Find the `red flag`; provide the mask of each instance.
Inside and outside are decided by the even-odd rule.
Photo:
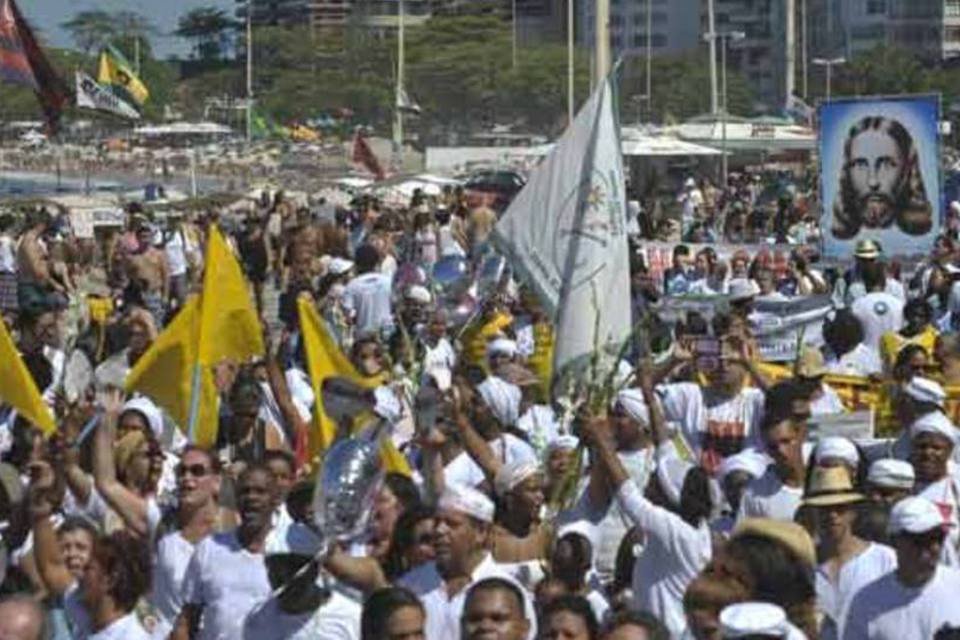
[[[71,98],[71,94],[67,84],[60,78],[41,49],[27,23],[14,0],[0,0],[0,79],[11,83],[25,85],[34,89],[46,117],[48,127],[51,131],[55,131],[62,111]]]
[[[362,134],[360,130],[357,130],[353,143],[352,161],[362,166],[375,176],[376,180],[383,180],[385,176],[382,166],[370,147],[366,139]]]

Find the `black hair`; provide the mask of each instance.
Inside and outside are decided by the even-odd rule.
[[[200,453],[206,457],[214,474],[219,474],[221,471],[221,462],[219,458],[212,450],[190,443],[183,447],[180,453],[179,458],[182,460],[185,455],[190,452],[196,452]]]
[[[882,290],[885,285],[886,276],[884,264],[877,260],[871,260],[861,264],[860,269],[860,273],[865,287],[868,292],[876,290]]]
[[[887,529],[890,516],[890,506],[885,502],[866,501],[857,505],[857,513],[853,528],[853,533],[862,539],[880,544],[889,545],[891,541]]]
[[[70,515],[65,517],[63,521],[57,529],[57,535],[59,536],[76,531],[85,531],[90,537],[92,542],[96,542],[100,535],[100,529],[91,520],[84,516]]]
[[[581,618],[586,626],[589,639],[594,640],[599,637],[599,624],[588,600],[582,596],[572,595],[561,595],[547,603],[542,613],[541,620],[545,623],[547,619],[555,613],[564,612],[570,613]]]
[[[764,417],[761,423],[761,431],[765,431],[775,426],[784,420],[792,417],[794,402],[809,398],[806,387],[797,379],[788,379],[772,385],[766,392],[764,400]]]
[[[388,579],[398,577],[413,567],[406,566],[405,557],[408,550],[414,546],[414,532],[419,523],[437,517],[434,509],[422,504],[416,504],[404,510],[397,519],[393,530],[389,548],[387,555],[383,562],[385,573]]]
[[[464,612],[471,601],[479,592],[496,591],[500,591],[509,594],[515,601],[522,616],[526,616],[526,607],[524,594],[521,589],[516,583],[504,578],[492,577],[481,580],[470,587],[466,595],[464,602]]]
[[[836,312],[834,319],[824,324],[823,329],[823,338],[833,351],[836,356],[842,356],[850,351],[863,341],[863,328],[859,319],[848,309],[841,309]]]
[[[275,460],[282,461],[288,465],[292,473],[296,472],[296,460],[293,454],[288,451],[280,449],[270,449],[264,452],[263,459],[264,464],[267,464]]]
[[[924,298],[914,298],[905,303],[903,310],[903,316],[906,318],[919,313],[929,322],[933,315],[931,306]]]
[[[93,557],[109,578],[109,594],[118,608],[127,613],[132,611],[139,599],[149,591],[151,583],[152,563],[149,546],[142,540],[125,531],[118,531],[110,535],[96,540],[94,546]]]
[[[364,273],[369,272],[374,270],[380,262],[381,258],[378,250],[373,245],[367,244],[363,244],[356,249],[355,254],[355,263],[358,273]]]
[[[590,569],[593,551],[590,541],[580,533],[574,532],[567,532],[556,541],[551,559],[551,575],[571,591],[579,591],[585,583],[587,570]]]
[[[709,518],[713,508],[710,489],[710,478],[706,471],[700,466],[694,466],[689,469],[684,478],[680,494],[680,502],[678,512],[682,519],[693,527],[699,527],[702,522]]]
[[[642,628],[646,632],[648,640],[670,640],[671,637],[669,631],[663,622],[653,614],[647,611],[636,611],[623,609],[615,613],[604,628],[605,633],[609,634],[622,627],[629,626],[634,626]]]
[[[425,614],[424,606],[417,596],[406,588],[393,586],[376,590],[365,600],[361,616],[361,640],[380,640],[386,636],[386,624],[395,611],[407,607],[412,607]]]
[[[417,507],[421,505],[421,496],[418,488],[411,478],[403,474],[392,472],[388,472],[384,478],[384,483],[395,496],[402,506],[402,512]]]
[[[675,246],[673,250],[673,257],[684,256],[690,256],[690,248],[686,245],[680,244]]]

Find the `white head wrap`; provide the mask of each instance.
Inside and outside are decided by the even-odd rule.
[[[518,459],[507,463],[501,467],[496,474],[494,481],[494,489],[497,496],[503,497],[526,480],[540,471],[540,465],[532,461]]]
[[[490,341],[486,347],[486,354],[488,358],[497,355],[505,355],[512,358],[516,356],[518,352],[518,346],[516,341],[506,338],[501,337]]]
[[[957,430],[949,418],[940,411],[933,411],[922,416],[913,422],[910,428],[910,437],[914,438],[923,433],[932,433],[941,435],[949,439],[952,445],[956,445],[957,439]]]
[[[944,518],[938,507],[928,499],[917,496],[911,496],[903,499],[896,503],[891,510],[888,525],[888,533],[893,536],[901,533],[916,534],[924,533],[945,526]]]
[[[155,439],[161,439],[164,430],[162,414],[159,408],[149,399],[143,396],[139,396],[128,400],[122,408],[121,415],[128,411],[136,411],[142,414],[146,419],[148,425]]]
[[[479,491],[461,484],[451,483],[446,486],[438,502],[439,509],[459,512],[489,524],[493,522],[495,507],[493,503],[486,495]]]
[[[487,406],[501,425],[506,426],[515,425],[519,417],[519,411],[522,394],[520,388],[509,383],[496,376],[488,376],[484,382],[477,387],[478,392]]]
[[[418,303],[426,305],[432,303],[432,296],[430,292],[426,287],[419,285],[412,285],[407,290],[405,294],[405,298]]]
[[[546,449],[548,453],[553,450],[559,449],[566,450],[572,450],[577,448],[580,443],[579,439],[575,436],[567,434],[561,434],[552,439],[547,445]]]
[[[942,386],[935,381],[919,376],[914,376],[903,388],[905,393],[917,401],[932,403],[942,408],[946,398],[946,393]]]
[[[827,459],[839,459],[851,466],[855,468],[859,465],[859,456],[855,445],[847,438],[833,436],[821,439],[817,445],[815,451],[815,462],[820,463]]]
[[[763,454],[755,450],[748,449],[727,457],[721,462],[716,476],[721,483],[727,475],[733,472],[740,471],[748,473],[754,479],[761,477],[770,463],[770,460]]]
[[[354,265],[354,262],[340,257],[331,257],[327,265],[327,268],[330,273],[335,276],[343,275],[352,269]]]
[[[915,473],[911,464],[905,461],[892,458],[875,460],[869,467],[867,481],[874,485],[886,488],[912,490],[915,483]]]
[[[719,619],[723,638],[727,639],[759,636],[778,638],[787,638],[790,626],[785,612],[780,606],[765,602],[740,602],[726,607],[721,611]]]
[[[644,424],[649,424],[650,420],[649,409],[644,400],[642,392],[639,389],[631,388],[620,390],[617,395],[615,400],[615,404],[624,410],[629,417]]]

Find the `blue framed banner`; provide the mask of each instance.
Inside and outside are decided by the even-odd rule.
[[[939,135],[940,103],[939,95],[886,98],[860,98],[822,103],[819,108],[820,189],[822,206],[821,224],[824,256],[831,258],[850,258],[857,242],[864,239],[879,241],[885,255],[909,256],[928,254],[940,229],[942,218]]]

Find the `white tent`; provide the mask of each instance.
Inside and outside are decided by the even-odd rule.
[[[674,136],[664,135],[652,135],[635,128],[622,128],[621,133],[621,148],[624,156],[655,157],[684,156],[712,156],[721,155],[721,151],[713,147],[682,140]]]
[[[694,119],[667,129],[672,133],[685,141],[717,147],[724,147],[729,151],[767,152],[772,153],[796,150],[812,150],[816,147],[817,139],[815,132],[810,128],[775,119],[765,119],[747,120],[731,117],[726,124],[725,136],[723,122],[712,117]]]
[[[230,127],[212,122],[199,122],[195,123],[183,122],[177,122],[163,125],[150,125],[134,128],[134,134],[141,136],[200,135],[227,135],[232,133],[233,131]]]

